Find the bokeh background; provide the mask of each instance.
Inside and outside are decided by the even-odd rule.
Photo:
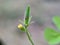
[[[60,0],[0,0],[0,41],[1,39],[4,44],[5,45],[31,45],[25,33],[20,31],[19,29],[18,31],[17,25],[20,24],[19,19],[22,20],[24,19],[24,15],[26,8],[26,7],[28,4],[32,7],[31,8],[32,22],[33,21],[35,22],[29,26],[29,30],[32,36],[32,38],[34,42],[35,45],[50,45],[48,43],[44,38],[44,28],[47,27],[55,28],[52,22],[52,20],[53,16],[58,15],[56,16],[60,16]]]

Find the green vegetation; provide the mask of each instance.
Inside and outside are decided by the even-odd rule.
[[[30,12],[30,7],[29,4],[27,8],[24,16],[26,16],[24,18],[24,22],[23,22],[20,20],[23,24],[24,25],[20,24],[19,23],[18,27],[20,30],[25,32],[28,38],[31,43],[31,45],[35,45],[34,44],[32,40],[31,36],[28,30],[28,25],[29,27],[31,19]]]
[[[59,32],[55,30],[51,28],[47,28],[49,27],[45,28],[44,34],[45,38],[48,42],[50,45],[54,45],[60,43],[60,32]],[[57,28],[57,30],[59,29],[60,31],[60,17],[58,16],[54,16],[52,20],[55,25]]]

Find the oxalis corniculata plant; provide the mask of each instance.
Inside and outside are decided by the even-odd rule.
[[[24,21],[22,22],[21,20],[19,21],[23,23],[24,24],[19,24],[18,27],[21,31],[25,32],[31,44],[32,45],[34,45],[33,41],[30,34],[28,30],[28,26],[31,24],[31,20],[32,16],[30,16],[30,6],[28,5],[26,9],[24,17]]]
[[[58,16],[54,16],[52,20],[52,21],[55,25],[57,28],[56,27],[57,30],[50,28],[49,27],[45,28],[44,35],[45,39],[47,40],[49,45],[55,45],[59,43],[60,43],[60,32],[56,31],[59,30],[60,30],[60,17]]]
[[[56,31],[59,30],[60,30],[60,17],[58,16],[54,16],[52,20],[55,25],[57,28],[57,30],[55,30],[51,28],[47,27],[48,28],[45,28],[44,34],[44,38],[47,40],[49,45],[54,45],[60,43],[60,32]],[[28,38],[31,43],[31,45],[34,45],[33,41],[30,34],[28,30],[28,26],[32,23],[31,22],[30,10],[30,6],[28,5],[26,9],[25,14],[24,21],[20,21],[22,20],[19,21],[23,23],[24,24],[19,24],[18,27],[21,31],[25,32]]]

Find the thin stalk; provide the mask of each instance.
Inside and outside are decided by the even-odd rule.
[[[32,45],[34,45],[33,41],[32,40],[31,36],[28,30],[26,28],[26,33],[29,40]]]

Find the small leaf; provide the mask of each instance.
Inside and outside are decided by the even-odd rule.
[[[24,22],[21,20],[18,21],[24,25]]]
[[[53,22],[60,31],[60,17],[58,16],[54,16],[53,18]]]
[[[44,36],[46,40],[47,40],[49,44],[55,44],[60,43],[60,33],[59,33],[53,29],[51,28],[46,28],[44,32]]]
[[[25,13],[25,21],[24,21],[26,25],[28,25],[30,16],[30,6],[28,4],[28,6]]]

